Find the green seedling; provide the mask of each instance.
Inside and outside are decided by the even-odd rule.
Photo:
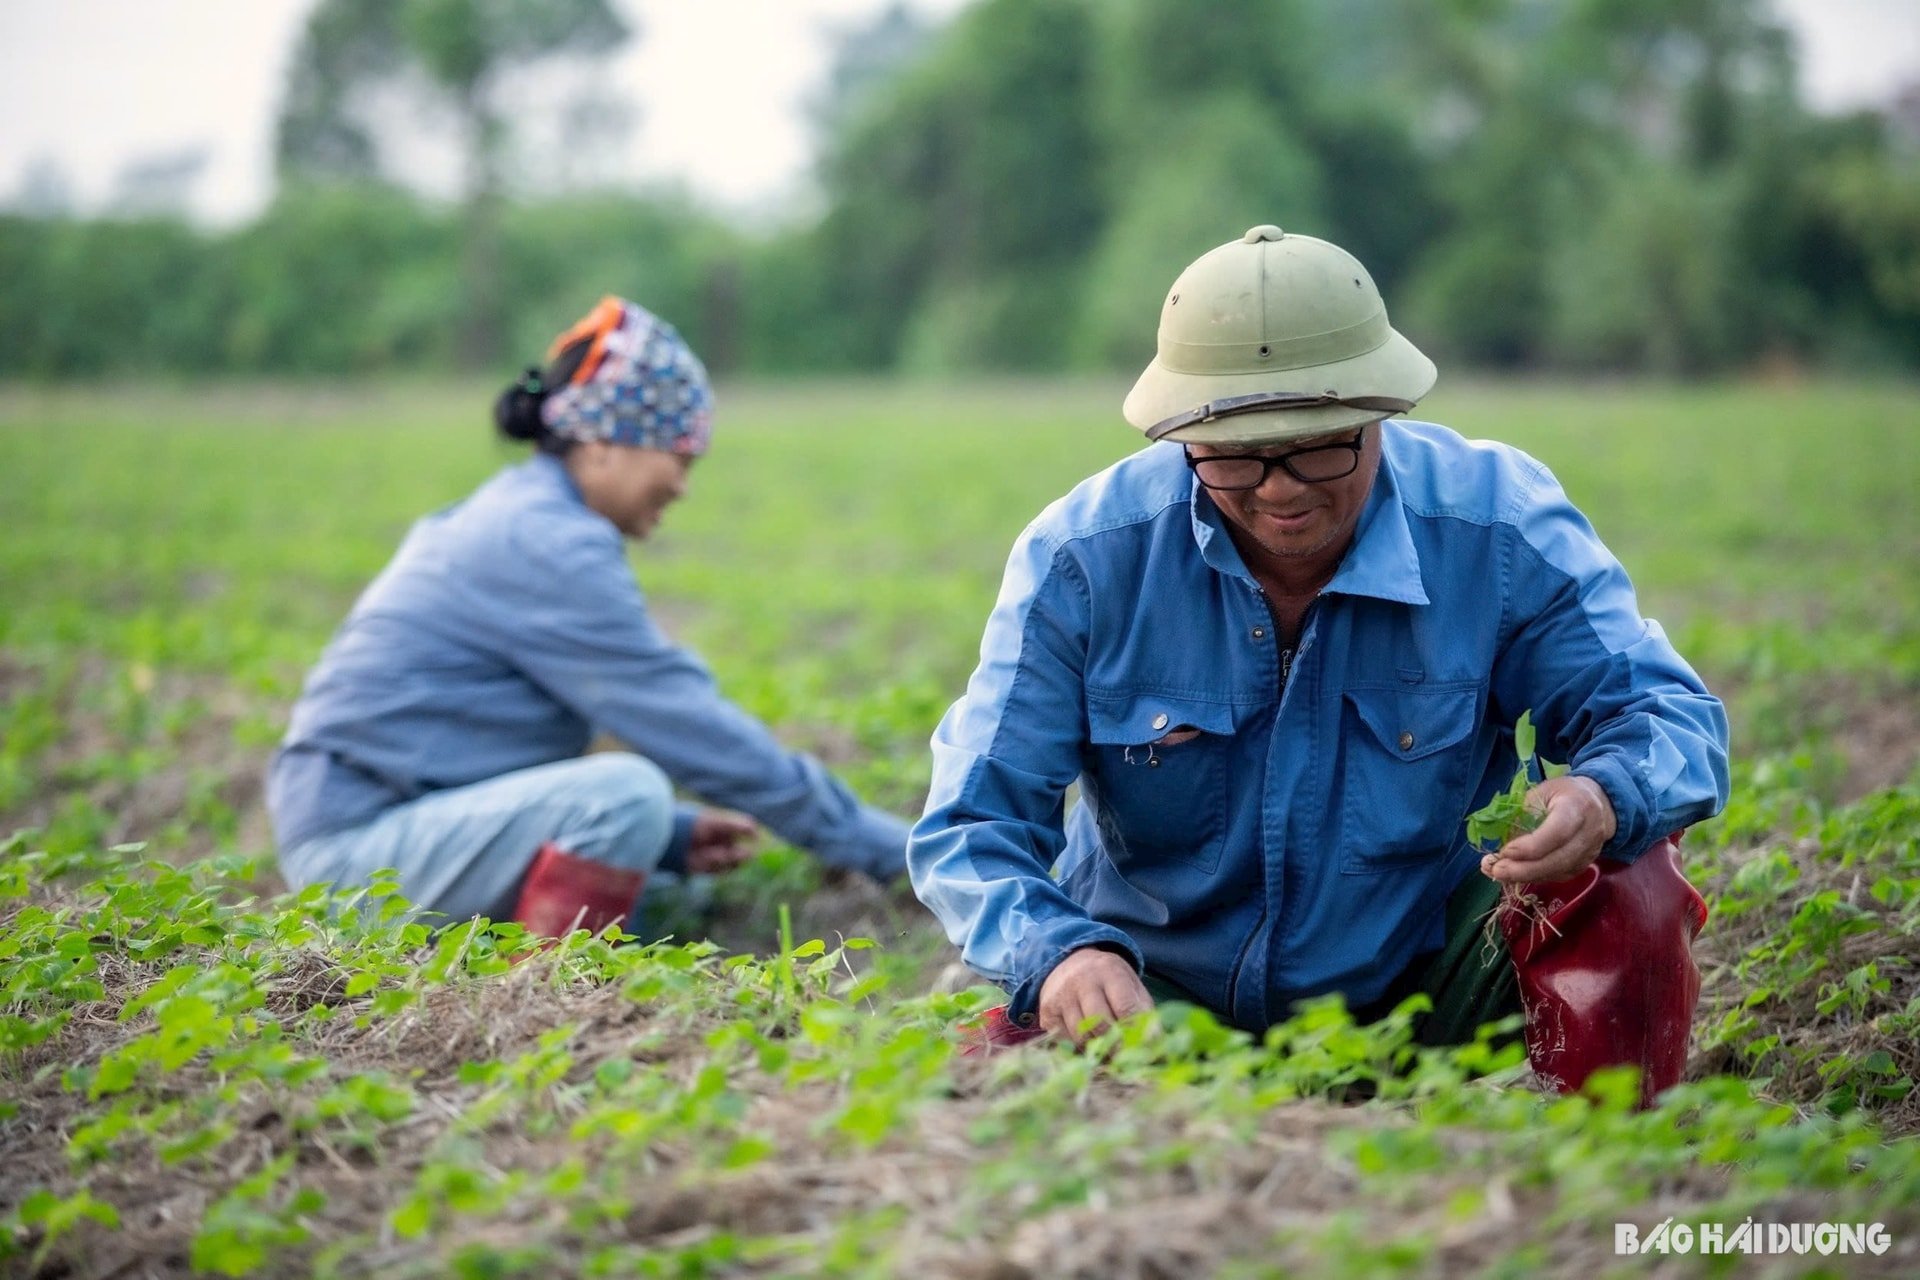
[[[1522,714],[1516,726],[1514,737],[1519,766],[1507,790],[1498,794],[1486,805],[1468,816],[1467,823],[1468,838],[1475,847],[1488,851],[1498,849],[1515,836],[1537,829],[1543,815],[1526,804],[1526,796],[1534,783],[1536,732],[1528,711]],[[1567,773],[1567,766],[1542,761],[1541,768],[1544,779]]]
[[[928,989],[951,956],[925,923],[867,913],[881,945],[808,932],[835,883],[804,853],[779,845],[720,887],[718,910],[756,922],[746,956],[711,944],[574,938],[533,960],[516,924],[479,922],[438,930],[407,912],[391,878],[350,896],[316,887],[276,898],[249,788],[316,653],[409,519],[466,491],[504,460],[473,431],[470,393],[433,389],[405,405],[371,385],[327,431],[266,431],[302,401],[108,396],[78,388],[0,391],[1,429],[18,435],[0,484],[13,524],[0,554],[0,1145],[20,1157],[17,1198],[0,1195],[0,1273],[97,1274],[144,1250],[213,1275],[890,1275],[1014,1266],[1043,1274],[1101,1267],[1100,1241],[1141,1241],[1181,1273],[1406,1275],[1475,1265],[1490,1275],[1533,1275],[1610,1252],[1609,1222],[1743,1222],[1750,1215],[1887,1223],[1900,1248],[1920,1229],[1920,1056],[1920,793],[1912,779],[1862,795],[1844,731],[1864,709],[1907,706],[1920,682],[1920,560],[1886,553],[1916,541],[1912,438],[1888,431],[1908,392],[1819,383],[1754,391],[1633,389],[1540,413],[1539,392],[1482,391],[1460,418],[1573,467],[1606,423],[1605,479],[1580,477],[1595,517],[1736,723],[1732,803],[1682,845],[1714,916],[1698,950],[1707,984],[1693,1042],[1707,1072],[1642,1117],[1628,1081],[1557,1099],[1510,1087],[1525,1069],[1512,1018],[1454,1049],[1418,1045],[1413,1002],[1367,1027],[1327,1002],[1260,1038],[1172,1004],[1105,1037],[1098,1049],[955,1059],[952,1028],[989,995]],[[650,595],[736,699],[878,802],[905,814],[925,799],[928,733],[969,673],[1009,544],[1034,511],[1132,446],[1096,411],[1023,383],[1013,395],[871,388],[735,396],[710,485],[754,503],[691,501],[635,556]],[[1527,830],[1526,791],[1555,768],[1535,764],[1468,833],[1485,848]],[[1745,463],[1741,503],[1714,502],[1693,479],[1728,457]],[[1254,1219],[1185,1231],[1188,1208],[1222,1200],[1253,1205]],[[1514,734],[1524,764],[1536,759],[1530,717]],[[272,438],[274,467],[234,440]],[[1772,493],[1812,473],[1819,492]]]

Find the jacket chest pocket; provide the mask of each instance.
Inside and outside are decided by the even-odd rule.
[[[1157,697],[1104,699],[1093,696],[1088,705],[1090,747],[1086,764],[1087,798],[1094,806],[1101,842],[1114,865],[1129,877],[1174,862],[1211,874],[1219,864],[1226,826],[1226,786],[1236,730],[1232,706]]]
[[[1479,771],[1474,768],[1480,718],[1480,685],[1439,688],[1357,688],[1344,691],[1342,715],[1343,873],[1358,874],[1433,863],[1445,858],[1463,838],[1465,816]]]

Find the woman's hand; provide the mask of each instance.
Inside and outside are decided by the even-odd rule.
[[[753,821],[740,814],[716,809],[704,809],[695,817],[686,859],[688,871],[698,874],[721,874],[735,869],[751,858],[758,829]]]

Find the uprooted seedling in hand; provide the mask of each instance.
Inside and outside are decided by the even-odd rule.
[[[1514,738],[1519,764],[1509,787],[1467,817],[1467,831],[1470,842],[1481,851],[1496,852],[1516,835],[1537,829],[1544,815],[1526,804],[1526,796],[1534,784],[1533,767],[1535,759],[1536,733],[1528,711],[1522,714],[1515,728]],[[1550,778],[1565,775],[1568,766],[1541,761],[1541,778]]]
[[[1474,847],[1496,856],[1513,837],[1537,829],[1545,815],[1527,804],[1527,796],[1534,783],[1536,733],[1529,711],[1522,713],[1513,733],[1519,765],[1508,788],[1495,796],[1484,806],[1467,817],[1467,836]],[[1552,929],[1537,898],[1522,887],[1507,882],[1502,885],[1500,906],[1488,914],[1485,929],[1489,945],[1494,945],[1495,922],[1501,907],[1521,913],[1540,927]],[[1566,774],[1567,765],[1540,761],[1540,777],[1549,778]]]

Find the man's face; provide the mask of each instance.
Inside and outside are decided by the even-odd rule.
[[[1265,479],[1254,489],[1208,491],[1215,505],[1251,547],[1278,561],[1299,562],[1321,557],[1337,560],[1350,540],[1371,489],[1379,463],[1379,428],[1378,423],[1272,446],[1190,444],[1186,448],[1192,459],[1248,455],[1271,458],[1318,446],[1362,443],[1356,468],[1347,476],[1319,482],[1302,482],[1277,465],[1268,468]]]

